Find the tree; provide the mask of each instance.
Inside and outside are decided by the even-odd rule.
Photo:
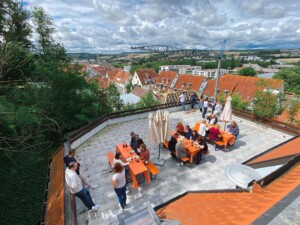
[[[270,85],[270,82],[266,81],[267,80],[260,79],[258,83],[257,84],[257,90],[256,90],[253,102],[254,103],[253,112],[257,117],[260,117],[273,118],[276,113],[278,109],[278,97],[277,95],[273,93],[273,91],[269,89]]]
[[[105,92],[107,104],[109,108],[110,106],[111,111],[116,111],[121,109],[122,105],[123,105],[121,100],[120,99],[120,95],[118,91],[118,90],[114,84],[110,84],[108,88],[106,88]]]
[[[288,107],[288,122],[293,123],[291,124],[299,125],[300,123],[300,119],[297,118],[297,115],[299,111],[300,107],[299,107],[300,105],[299,100],[293,100],[291,103],[290,107]]]
[[[240,69],[238,72],[239,75],[246,76],[254,76],[256,75],[256,71],[252,68],[250,67],[247,67]]]
[[[154,106],[159,104],[159,101],[155,99],[154,98],[152,92],[148,91],[150,92],[148,92],[143,96],[142,97],[140,101],[136,104],[137,108],[147,107],[150,106]]]
[[[249,102],[247,100],[243,100],[241,96],[241,95],[238,94],[238,93],[234,93],[230,96],[232,97],[232,101],[231,103],[233,108],[241,109],[242,110],[246,110],[249,105]]]
[[[282,79],[284,80],[284,84],[285,90],[291,92],[295,92],[296,94],[300,94],[300,66],[296,66],[293,68],[286,68],[282,69],[277,73],[275,74],[274,78],[277,79]]]
[[[234,69],[236,65],[235,62],[234,55],[231,55],[230,64],[230,69]]]
[[[126,93],[130,93],[134,88],[134,87],[131,80],[125,85]]]

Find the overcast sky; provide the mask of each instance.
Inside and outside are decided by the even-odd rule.
[[[55,36],[64,45],[68,52],[83,52],[98,53],[130,51],[130,46],[153,45],[159,44],[170,45],[180,48],[202,49],[227,39],[226,49],[281,48],[300,48],[300,0],[179,0],[25,0],[24,5],[29,8],[33,6],[42,6],[53,19],[56,31]]]

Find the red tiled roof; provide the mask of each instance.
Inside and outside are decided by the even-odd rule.
[[[287,109],[285,109],[277,119],[276,117],[276,120],[287,123],[289,123],[292,121],[289,121],[289,110]],[[300,125],[300,104],[299,102],[298,110],[296,114],[295,113],[294,121],[295,119],[294,124],[296,125]]]
[[[124,84],[127,80],[129,78],[130,74],[131,73],[127,72],[120,70],[122,71],[118,71],[118,72],[114,77],[114,81],[118,83],[122,83]]]
[[[52,159],[51,164],[50,179],[48,196],[46,213],[45,222],[46,225],[60,224],[64,224],[64,165],[63,161],[64,153],[64,148],[61,146],[51,158]]]
[[[103,90],[106,89],[112,82],[112,81],[105,77],[96,77],[94,78],[87,78],[87,81],[95,81],[97,82],[99,87],[101,87],[99,88]]]
[[[141,70],[137,70],[136,73],[139,78],[139,79],[141,82],[142,86],[148,85],[147,80],[151,79],[152,84],[153,83],[156,83],[156,79],[158,78],[158,74],[154,71],[156,70],[150,69],[139,69]]]
[[[177,72],[175,71],[162,71],[157,78],[155,83],[157,84],[161,84],[165,85],[165,90],[168,90],[172,82],[177,74]],[[156,87],[155,89],[157,89]]]
[[[136,87],[130,92],[133,94],[141,98],[142,97],[149,91],[147,90],[146,90],[140,87]]]
[[[205,225],[220,225],[246,225],[250,224],[263,214],[298,186],[300,182],[300,164],[298,163],[287,172],[262,189],[260,187],[256,188],[257,184],[255,183],[251,192],[219,192],[213,193],[209,192],[205,193],[190,193],[167,205],[157,211],[159,218],[171,220],[178,220],[183,225],[196,225],[200,224]]]
[[[289,156],[295,155],[300,153],[300,147],[299,149],[300,143],[300,137],[298,137],[284,144],[279,146],[276,148],[268,152],[267,152],[259,157],[252,160],[246,163],[249,165],[253,164],[270,160],[284,157]]]
[[[98,67],[93,67],[89,68],[94,71],[93,72],[97,74],[99,76],[105,76],[106,74],[107,69],[104,67],[100,66]]]
[[[262,79],[267,81],[270,82],[270,87],[276,89],[280,89],[283,85],[283,80],[272,79],[268,79],[253,77],[251,77],[235,75],[228,74],[221,77],[220,76],[219,83],[219,93],[223,93],[224,90],[228,90],[229,94],[233,92],[235,93],[239,93],[243,99],[253,99],[255,92],[258,88],[257,87],[257,83]],[[209,80],[206,87],[203,92],[203,95],[212,96],[214,95],[215,84],[216,80]]]
[[[201,76],[190,75],[186,74],[183,74],[179,75],[178,79],[174,87],[174,89],[190,90],[197,91],[199,90],[202,83],[205,79],[205,77]],[[185,83],[185,84],[183,87],[182,84]]]
[[[123,70],[121,69],[117,68],[106,72],[107,77],[111,80],[114,80],[115,76],[121,71]]]

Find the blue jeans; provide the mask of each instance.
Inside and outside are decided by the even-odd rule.
[[[80,199],[81,199],[81,200],[88,209],[92,209],[93,205],[94,207],[95,205],[90,195],[90,193],[88,189],[84,188],[82,188],[82,190],[74,194],[74,195]]]
[[[202,118],[204,118],[204,120],[207,112],[207,107],[203,107]]]
[[[124,209],[124,208],[126,205],[126,184],[124,187],[118,188],[114,188],[114,189],[116,193],[120,204],[123,209]]]
[[[180,103],[182,104],[182,110],[185,111],[186,111],[185,104],[185,102]]]

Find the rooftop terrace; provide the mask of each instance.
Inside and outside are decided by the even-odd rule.
[[[100,210],[96,213],[88,213],[83,205],[81,201],[77,201],[78,224],[99,224],[103,225],[108,224],[118,224],[118,220],[117,215],[121,213],[131,214],[145,207],[147,201],[154,207],[163,203],[189,190],[233,189],[236,186],[225,176],[225,167],[230,164],[241,163],[258,154],[293,137],[283,133],[248,121],[241,118],[235,117],[234,119],[238,124],[240,128],[240,135],[234,146],[230,147],[223,151],[214,151],[213,146],[209,145],[210,154],[202,161],[200,165],[188,165],[184,167],[179,167],[178,163],[172,158],[167,150],[163,149],[161,157],[166,160],[165,166],[159,167],[160,172],[155,180],[140,184],[141,189],[133,190],[131,184],[128,185],[130,192],[128,195],[128,204],[127,209],[123,212],[119,209],[117,197],[112,187],[111,180],[113,173],[110,168],[105,154],[109,151],[115,152],[116,144],[126,141],[128,142],[130,137],[129,133],[133,131],[139,134],[147,144],[147,139],[148,117],[133,116],[131,121],[117,123],[105,127],[78,147],[77,148],[78,157],[82,162],[82,166],[81,171],[89,178],[92,183],[100,185],[91,192],[94,202],[100,204]],[[181,121],[185,124],[192,126],[201,119],[198,111],[193,113],[187,114],[183,112],[174,112],[170,113],[171,127],[175,128],[177,122]],[[158,145],[147,145],[151,153],[150,160],[158,156]],[[221,123],[222,127],[225,125]]]

